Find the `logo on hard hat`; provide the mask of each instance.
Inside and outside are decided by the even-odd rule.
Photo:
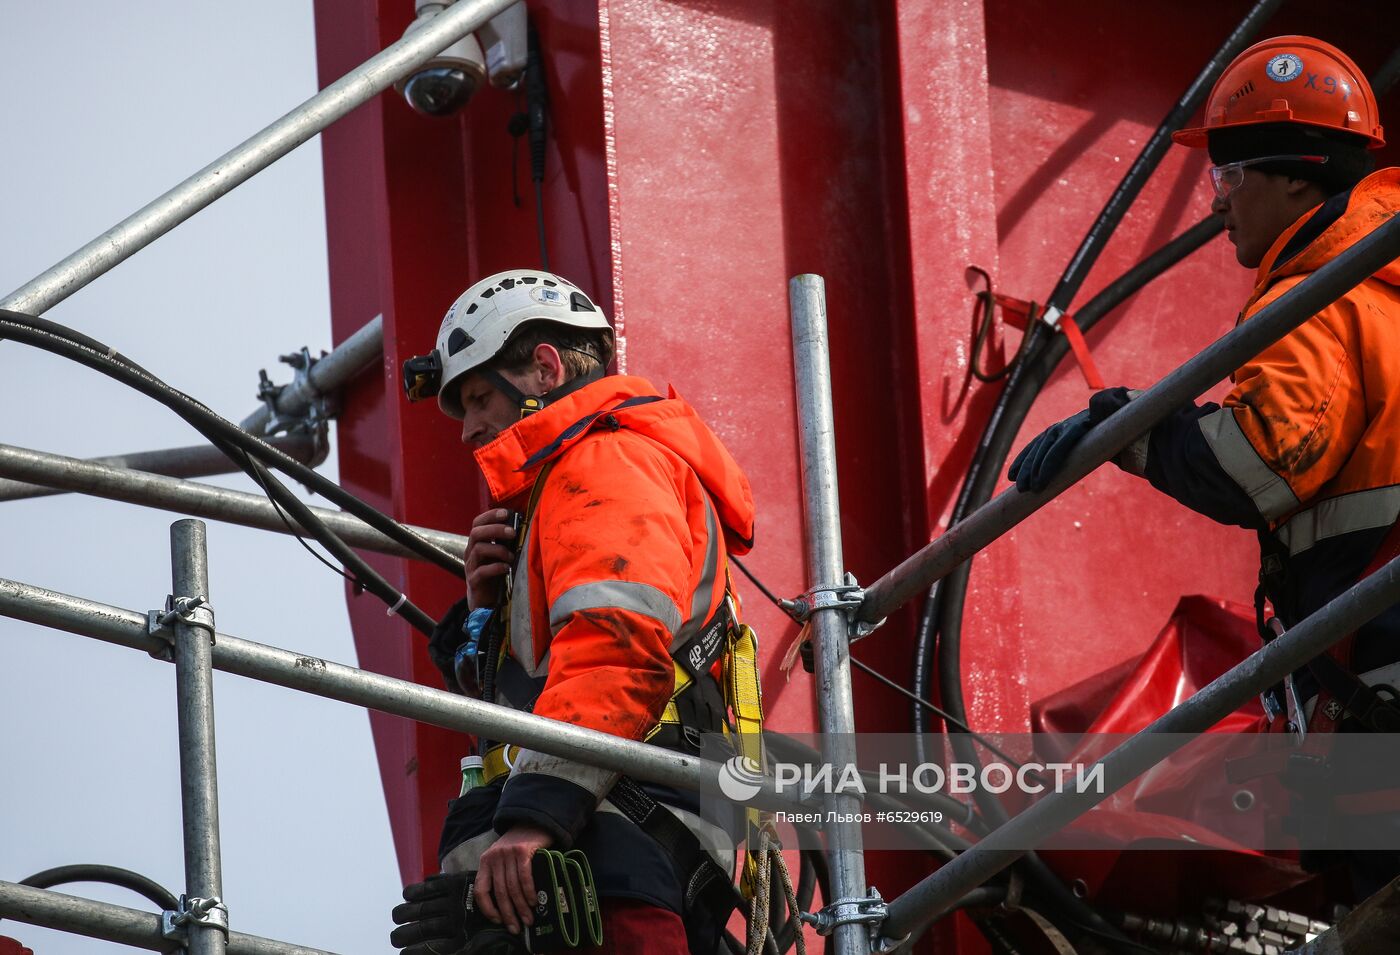
[[[541,304],[564,307],[568,302],[564,295],[556,289],[543,286],[537,286],[531,289],[531,297]]]
[[[762,771],[756,761],[747,756],[736,755],[722,764],[718,773],[718,781],[721,792],[730,799],[737,802],[745,802],[757,795],[761,789]]]
[[[1269,60],[1266,69],[1268,76],[1273,80],[1279,82],[1287,82],[1295,79],[1302,74],[1303,63],[1300,57],[1291,53],[1284,53],[1276,56]]]

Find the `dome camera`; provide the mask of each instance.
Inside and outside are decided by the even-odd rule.
[[[485,81],[486,69],[482,50],[475,36],[468,34],[441,52],[417,71],[396,83],[395,88],[415,111],[428,116],[448,116],[464,106]],[[405,37],[423,26],[447,5],[440,2],[419,2],[416,17],[405,32]]]

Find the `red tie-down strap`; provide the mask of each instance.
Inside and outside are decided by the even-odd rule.
[[[994,381],[1004,376],[1010,369],[1010,364],[994,374],[978,368],[980,354],[985,345],[991,327],[994,308],[1001,308],[1003,321],[1009,326],[1025,332],[1033,320],[1042,321],[1065,335],[1087,385],[1092,390],[1098,391],[1106,387],[1081,330],[1071,315],[1056,309],[1043,309],[1036,303],[1015,298],[995,291],[989,274],[978,266],[970,266],[968,270],[970,281],[979,276],[985,284],[985,290],[976,293],[978,303],[975,321],[972,363],[974,375],[982,381]]]

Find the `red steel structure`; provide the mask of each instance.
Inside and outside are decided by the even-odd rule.
[[[987,270],[1001,294],[1042,300],[1141,145],[1250,5],[1243,2],[1126,3],[1109,0],[529,0],[548,75],[551,122],[543,206],[552,268],[586,288],[616,320],[620,369],[675,386],[710,422],[752,477],[760,516],[751,568],[777,593],[802,591],[801,510],[786,279],[803,271],[825,275],[830,314],[844,541],[849,569],[868,583],[943,529],[998,387],[970,377],[971,265]],[[345,486],[403,521],[462,532],[486,502],[469,455],[444,417],[401,398],[400,362],[429,348],[442,313],[466,285],[499,269],[540,264],[527,152],[506,130],[517,96],[484,89],[455,118],[426,119],[388,92],[323,135],[334,331],[337,342],[381,312],[386,325],[382,376],[363,376],[349,392],[340,422],[340,469]],[[964,631],[964,683],[974,728],[1024,732],[1033,702],[1143,652],[1183,594],[1208,594],[1248,603],[1257,563],[1251,535],[1221,528],[1108,468],[987,550],[976,562]],[[1131,299],[1087,335],[1108,385],[1151,383],[1229,328],[1251,282],[1224,240],[1213,241]],[[370,713],[403,877],[410,882],[435,869],[437,833],[465,743],[446,731]],[[1204,155],[1173,149],[1108,243],[1077,304],[1209,211]],[[316,0],[318,59],[323,86],[399,37],[414,14],[410,0]],[[1392,53],[1387,4],[1300,2],[1287,4],[1260,34],[1309,33],[1342,47],[1368,72]],[[811,678],[799,672],[785,682],[777,661],[796,628],[741,580],[747,613],[764,639],[762,672],[771,727],[808,732],[815,726]],[[362,667],[439,685],[421,639],[372,599],[348,598]],[[461,583],[425,564],[367,554],[374,565],[431,613],[459,597]],[[855,656],[904,683],[909,675],[917,606],[856,647]],[[861,731],[907,732],[910,706],[895,693],[856,673],[856,718]],[[1071,361],[1051,379],[1025,426],[1023,438],[1082,407],[1090,394]],[[931,868],[922,853],[868,853],[867,873],[889,899]],[[995,346],[1009,358],[1021,332],[998,327]],[[1400,102],[1382,97],[1382,118]]]

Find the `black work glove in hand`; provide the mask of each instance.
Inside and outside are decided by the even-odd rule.
[[[1110,416],[1131,399],[1127,388],[1120,387],[1101,391],[1092,396],[1087,409],[1051,426],[1035,438],[1017,455],[1008,471],[1008,476],[1021,492],[1036,492],[1044,490],[1060,471],[1073,450],[1095,426]]]
[[[395,907],[391,916],[398,927],[391,932],[391,945],[404,950],[402,955],[512,955],[548,952],[590,944],[601,945],[601,919],[590,867],[582,853],[539,850],[531,861],[538,902],[533,912],[534,922],[520,935],[513,935],[503,926],[487,919],[479,910],[473,895],[475,872],[455,875],[435,875],[403,889],[404,903]]]

